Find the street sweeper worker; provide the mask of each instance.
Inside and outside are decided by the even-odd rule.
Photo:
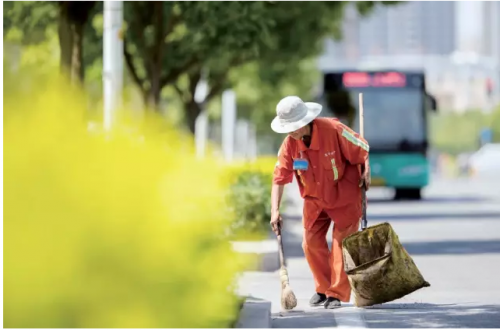
[[[291,183],[295,175],[301,195],[304,200],[302,220],[304,231],[302,247],[313,276],[315,284],[315,292],[310,301],[311,306],[323,306],[328,309],[339,307],[342,302],[349,302],[351,290],[343,265],[342,242],[344,238],[358,231],[362,212],[361,185],[369,189],[370,179],[368,158],[369,144],[355,132],[335,118],[317,118],[323,108],[319,103],[304,102],[297,96],[287,96],[279,102],[276,109],[277,114],[270,127],[277,133],[287,134],[280,148],[276,165],[274,171],[271,198],[272,207],[271,226],[276,234],[280,233],[283,223],[280,213],[280,206],[284,185]],[[326,238],[331,222],[334,224],[332,250],[329,250]]]

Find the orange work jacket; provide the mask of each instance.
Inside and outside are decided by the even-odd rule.
[[[311,142],[308,149],[302,140],[296,140],[289,136],[286,137],[280,149],[273,175],[273,183],[283,185],[292,182],[294,174],[299,186],[300,194],[304,199],[303,220],[304,228],[309,230],[322,211],[325,211],[334,222],[336,228],[343,229],[355,223],[361,216],[361,190],[359,186],[361,175],[359,165],[364,164],[368,157],[369,148],[368,143],[355,132],[335,118],[316,118],[312,124]],[[309,164],[307,170],[294,170],[293,165],[294,159],[307,159]]]

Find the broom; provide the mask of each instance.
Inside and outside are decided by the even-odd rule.
[[[363,230],[367,228],[366,207],[366,186],[364,183],[361,188],[362,192],[362,214],[361,229]],[[359,115],[360,119],[359,124],[360,134],[361,138],[364,138],[364,119],[363,98],[363,94],[359,92]]]
[[[296,297],[289,284],[289,280],[288,273],[285,263],[282,240],[281,231],[277,236],[279,248],[280,269],[281,291],[281,307],[287,310],[290,310],[297,306],[297,301]]]

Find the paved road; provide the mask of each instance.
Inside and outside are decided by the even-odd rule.
[[[248,272],[243,275],[240,282],[241,293],[272,301],[272,327],[282,328],[364,327],[369,328],[426,328],[435,327],[500,328],[500,178],[491,179],[434,179],[432,185],[425,190],[423,202],[392,202],[387,191],[374,189],[369,192],[368,225],[387,221],[391,223],[401,241],[416,263],[431,287],[422,289],[397,301],[369,308],[354,308],[352,303],[334,311],[308,307],[308,301],[313,292],[313,281],[301,248],[302,227],[299,217],[302,204],[294,183],[284,189],[294,203],[288,210],[289,215],[285,220],[285,245],[291,285],[299,301],[297,308],[290,312],[281,311],[279,300],[280,294],[279,277],[275,269],[265,272]]]

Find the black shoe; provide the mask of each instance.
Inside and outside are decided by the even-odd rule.
[[[325,309],[332,309],[337,308],[341,306],[341,303],[339,299],[331,297],[328,297],[325,303],[324,304]]]
[[[310,306],[320,306],[324,304],[327,299],[326,295],[324,294],[319,293],[315,293],[310,300]]]

